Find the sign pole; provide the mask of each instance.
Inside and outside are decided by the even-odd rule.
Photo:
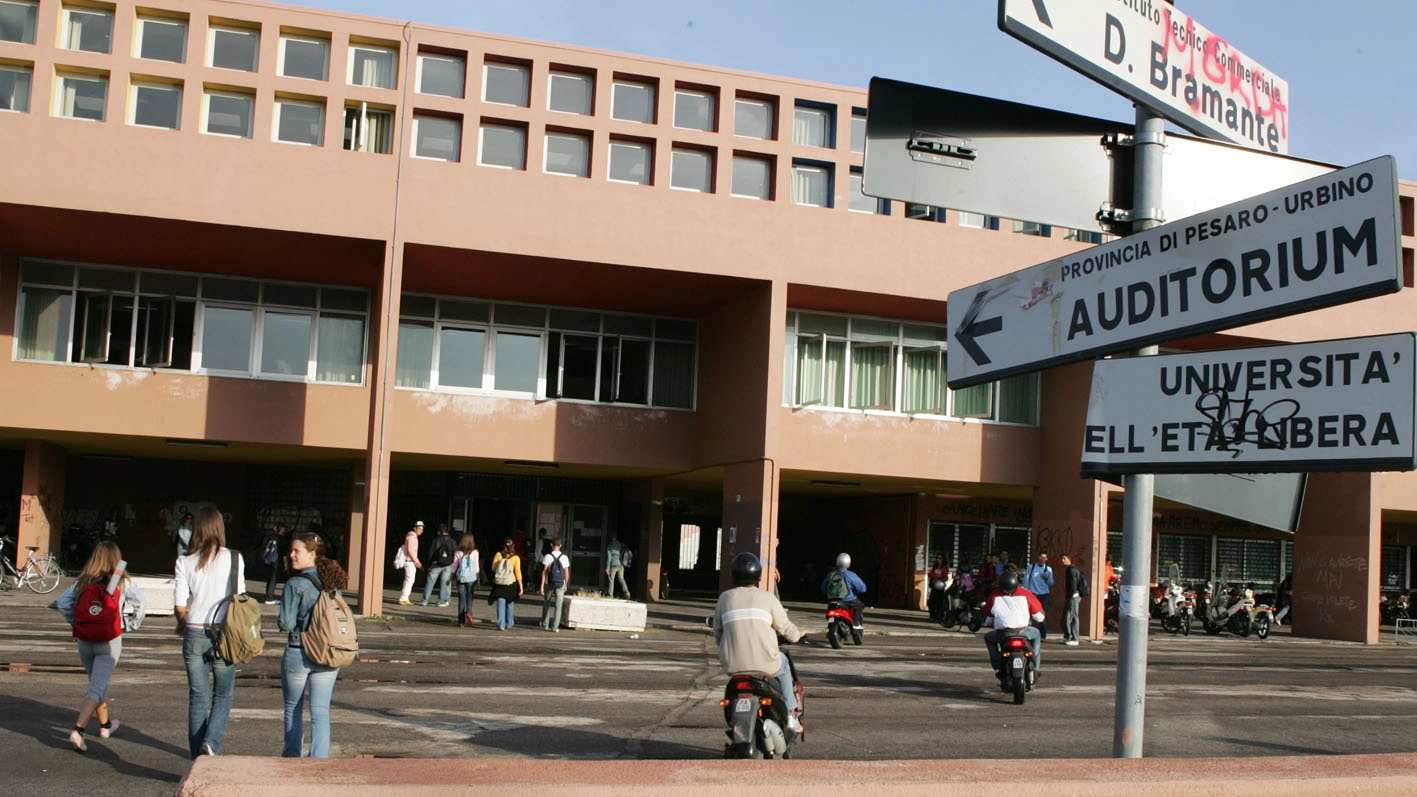
[[[1141,758],[1143,749],[1147,658],[1147,636],[1149,628],[1149,583],[1154,495],[1154,474],[1131,474],[1124,479],[1123,520],[1124,565],[1119,600],[1119,645],[1114,718],[1113,758]],[[1162,157],[1165,144],[1164,119],[1139,104],[1136,108],[1134,151],[1134,199],[1132,211],[1132,232],[1137,233],[1161,225]],[[1132,356],[1157,355],[1158,347],[1153,345],[1134,350]]]

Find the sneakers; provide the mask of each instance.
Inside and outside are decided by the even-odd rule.
[[[436,605],[439,607],[446,607],[450,605],[450,602],[441,602]]]
[[[117,731],[122,724],[116,720],[112,720],[107,727],[100,726],[99,734],[102,739],[107,739],[111,737],[113,733]]]
[[[399,605],[412,605],[411,601],[407,599],[400,599],[398,602]]]
[[[271,598],[264,601],[265,604],[270,605],[279,604],[279,599]]]
[[[199,754],[199,755],[212,756],[216,756],[217,754],[213,749],[209,743],[204,743]]]
[[[80,729],[74,728],[68,733],[68,740],[76,752],[86,752],[87,748],[83,733]]]
[[[421,601],[419,605],[425,607],[429,605],[427,600],[423,600],[425,601]]]
[[[1069,639],[1064,642],[1064,645],[1069,646],[1078,646],[1079,644],[1078,640],[1074,639]]]
[[[798,717],[794,714],[789,714],[788,719],[788,729],[792,732],[800,734],[804,732],[804,728]]]

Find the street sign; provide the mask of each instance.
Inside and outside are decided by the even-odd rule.
[[[1126,234],[1131,224],[1109,218],[1106,210],[1133,210],[1132,147],[1110,143],[1133,132],[1133,125],[876,77],[870,83],[862,191],[871,196],[1083,230]],[[1332,165],[1284,156],[1269,155],[1239,146],[1168,133],[1163,159],[1165,171],[1161,208],[1171,220],[1188,216],[1334,170]]]
[[[1034,370],[1397,291],[1401,286],[1395,162],[1389,155],[1078,252],[950,293],[947,308],[949,331],[948,385],[957,388]]]
[[[1228,350],[1101,360],[1094,364],[1091,396],[1082,445],[1082,476],[1110,473],[1197,473],[1412,470],[1417,464],[1413,445],[1417,334],[1410,333]]]
[[[1286,82],[1172,5],[1153,0],[999,0],[1000,29],[1189,130],[1273,153],[1288,153],[1289,136],[1289,90]]]

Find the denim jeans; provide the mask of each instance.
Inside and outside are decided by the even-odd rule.
[[[788,657],[780,652],[780,666],[775,675],[779,683],[780,688],[783,694],[784,706],[789,714],[795,712],[798,706]]]
[[[516,601],[500,597],[496,599],[497,621],[499,630],[509,628],[515,625],[514,609]]]
[[[1035,625],[1039,632],[1040,640],[1046,640],[1048,635],[1047,622],[1046,616],[1044,621]],[[1045,592],[1037,594],[1038,599],[1044,608],[1045,613],[1049,605],[1049,599],[1050,593]]]
[[[209,745],[214,753],[222,753],[222,743],[233,700],[236,666],[225,661],[215,651],[217,629],[188,627],[183,639],[183,658],[189,686],[188,725],[189,751],[194,760],[202,751],[203,745]]]
[[[473,607],[474,594],[476,582],[459,583],[459,597],[458,616],[460,621],[471,615]]]
[[[624,593],[626,598],[630,598],[630,590],[626,582],[624,574],[625,570],[623,566],[613,565],[607,569],[608,583],[609,581],[608,590],[612,599],[618,595],[616,588],[617,579],[620,588]]]
[[[435,583],[439,583],[439,595],[438,604],[450,603],[450,566],[429,567],[422,600],[425,604],[429,602]]]
[[[562,617],[562,604],[566,588],[564,585],[559,587],[548,586],[544,595],[540,624],[542,628],[551,629],[559,629]],[[549,622],[549,618],[555,619]]]
[[[1077,641],[1079,632],[1079,613],[1081,596],[1077,594],[1069,596],[1064,618],[1064,627],[1063,631],[1065,640]]]
[[[311,740],[309,758],[329,758],[330,726],[329,720],[331,699],[339,669],[315,664],[306,657],[302,648],[287,646],[283,656],[281,666],[281,684],[284,701],[284,742],[282,757],[301,757],[304,739],[303,707],[308,682],[311,723]]]

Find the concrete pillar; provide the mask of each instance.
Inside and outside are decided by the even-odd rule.
[[[380,289],[374,292],[375,304],[371,319],[369,376],[371,387],[368,446],[362,468],[356,471],[356,495],[359,491],[358,482],[363,482],[362,533],[357,537],[351,532],[350,576],[359,584],[358,612],[364,616],[382,615],[382,605],[391,451],[389,440],[393,423],[389,406],[393,396],[402,278],[401,244],[395,238],[387,245]]]
[[[777,543],[777,497],[775,465],[766,459],[724,466],[723,497],[723,540],[720,574],[720,589],[731,588],[731,564],[737,554],[745,551],[755,553],[764,564],[764,579],[759,585],[771,591],[771,566]]]
[[[1378,602],[1381,543],[1381,514],[1371,473],[1314,473],[1308,479],[1300,524],[1294,539],[1293,624],[1295,635],[1377,644],[1379,631]]]
[[[663,479],[658,477],[627,483],[626,499],[640,505],[639,526],[633,531],[634,539],[626,541],[635,553],[638,566],[643,566],[645,575],[643,591],[632,588],[633,592],[642,594],[645,602],[658,602],[660,593],[660,575],[662,571],[663,523],[663,508],[664,486]]]
[[[67,452],[61,447],[41,440],[27,440],[25,444],[20,501],[20,510],[16,538],[17,550],[13,555],[17,565],[24,563],[26,546],[38,546],[41,553],[58,553],[63,523]]]
[[[347,550],[346,567],[349,577],[348,590],[362,592],[364,573],[360,564],[363,560],[365,548],[364,536],[368,525],[366,487],[366,471],[363,460],[352,465],[351,472],[350,515],[347,538]]]

